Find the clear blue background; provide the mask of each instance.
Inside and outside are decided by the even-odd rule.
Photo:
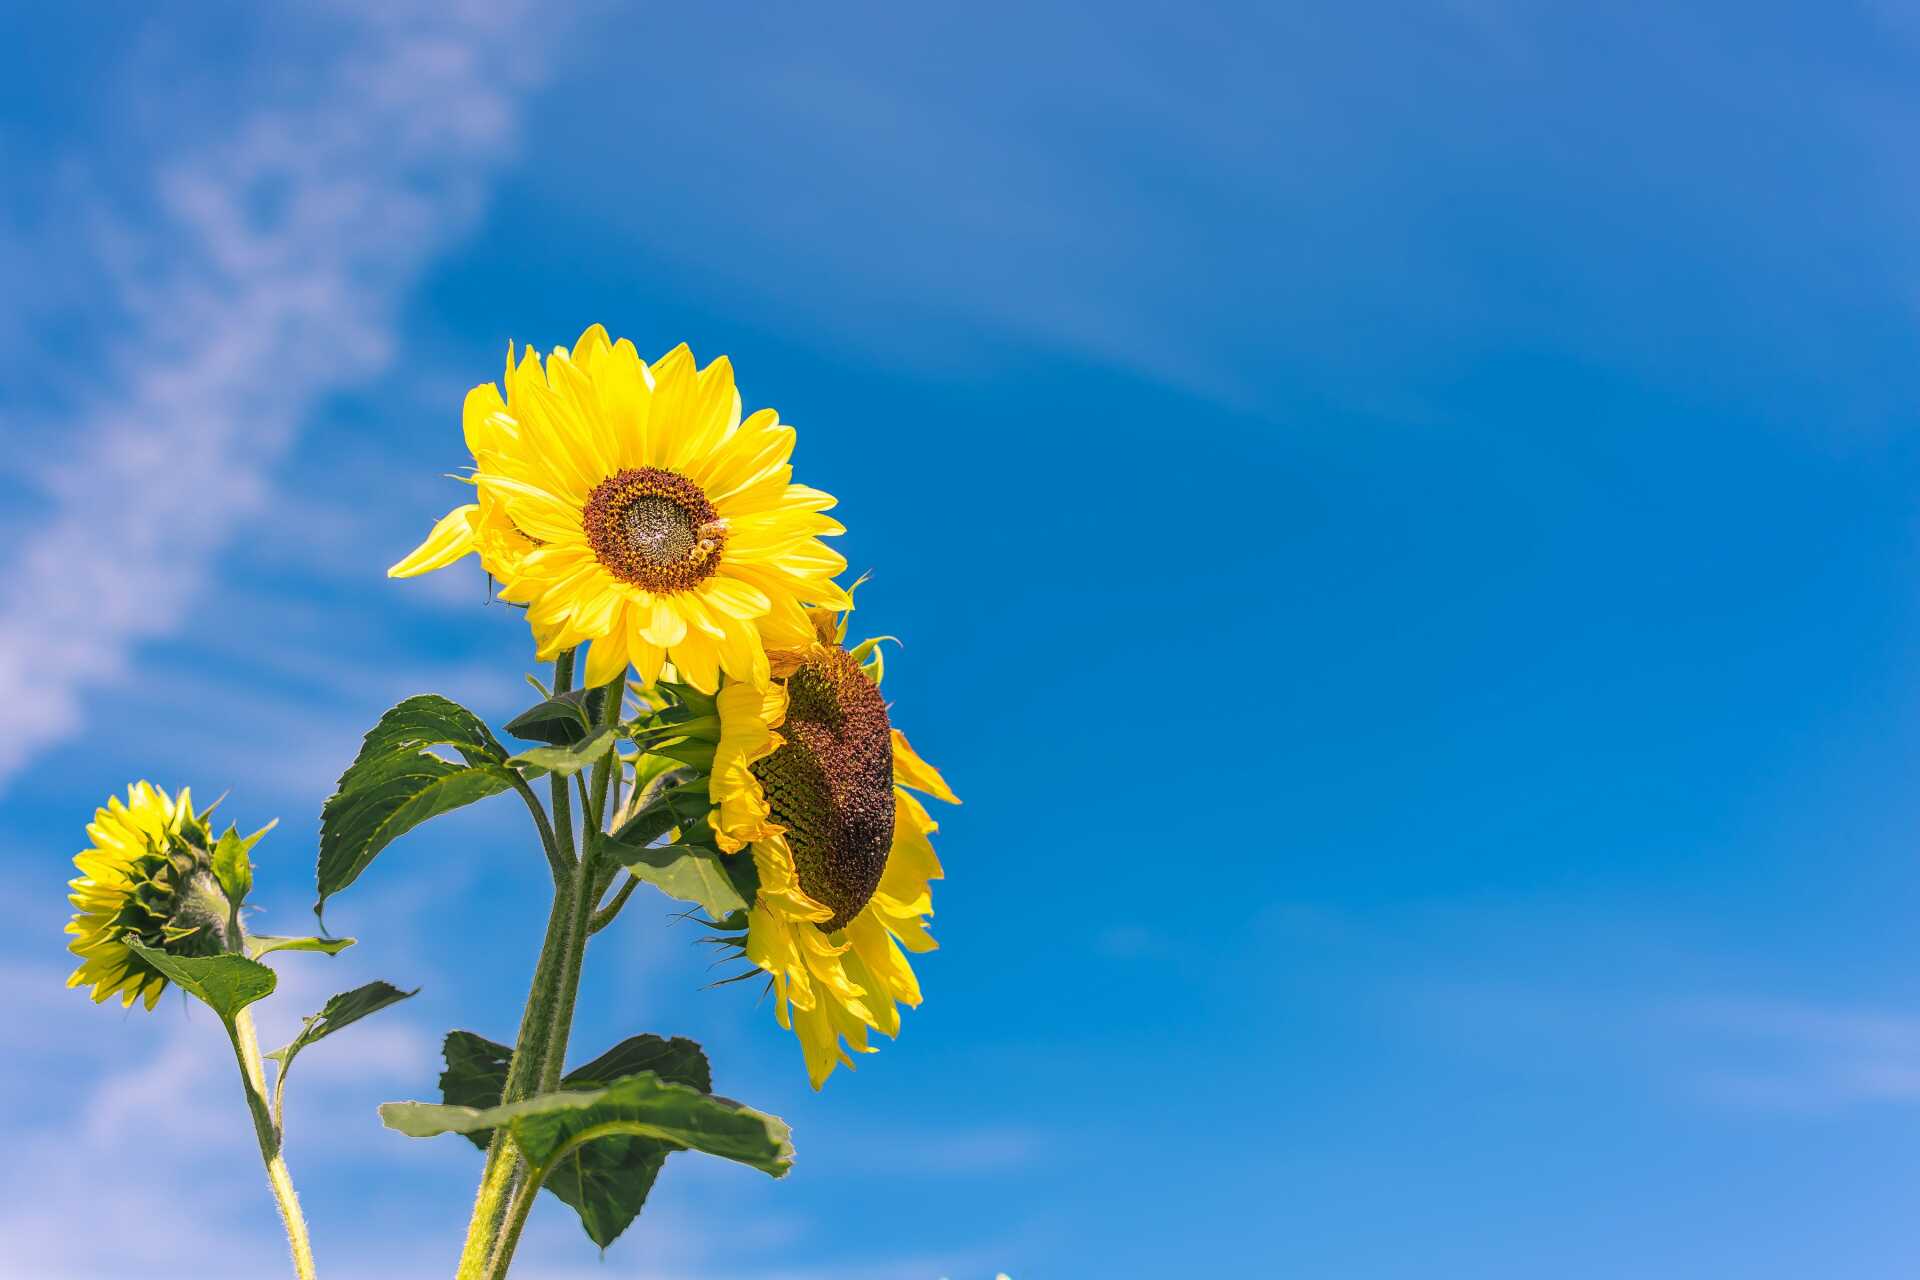
[[[693,1035],[710,1048],[718,1085],[793,1122],[800,1163],[786,1182],[678,1156],[641,1221],[600,1262],[562,1207],[542,1204],[523,1255],[528,1276],[781,1277],[1895,1277],[1920,1267],[1920,987],[1914,977],[1916,787],[1920,10],[1909,3],[1667,6],[1458,1],[1291,6],[742,6],[500,10],[13,8],[0,22],[2,544],[11,564],[0,613],[2,885],[0,1273],[24,1277],[259,1276],[283,1265],[216,1025],[178,1002],[129,1018],[61,990],[61,886],[92,806],[133,776],[219,795],[239,822],[283,821],[257,854],[267,931],[303,927],[319,805],[367,725],[397,697],[438,688],[501,720],[528,701],[525,628],[470,569],[404,584],[381,575],[460,494],[459,401],[518,342],[551,347],[597,321],[655,354],[680,341],[734,359],[746,397],[798,426],[800,478],[839,495],[866,628],[905,637],[887,680],[899,720],[968,802],[945,817],[928,998],[897,1042],[812,1094],[794,1046],[746,984],[712,990],[691,930],[649,892],[592,948],[576,1056],[638,1030]],[[509,1039],[545,913],[545,875],[517,807],[503,798],[408,836],[328,912],[352,953],[287,959],[268,1034],[342,987],[379,976],[425,987],[414,1002],[312,1052],[292,1084],[290,1156],[333,1275],[445,1275],[479,1161],[463,1142],[413,1143],[378,1129],[377,1101],[434,1095],[438,1035],[458,1026]],[[94,1215],[160,1197],[173,1225],[162,1241]]]

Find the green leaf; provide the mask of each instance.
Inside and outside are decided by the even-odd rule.
[[[578,744],[570,746],[548,746],[530,749],[511,758],[510,763],[550,772],[560,776],[569,777],[595,764],[613,749],[618,736],[613,729],[604,729]]]
[[[607,847],[635,877],[655,886],[672,898],[701,905],[714,920],[747,908],[749,904],[732,878],[728,864],[729,855],[689,843],[638,849],[609,840]],[[749,861],[744,854],[733,858]]]
[[[212,854],[212,864],[215,877],[232,906],[238,909],[252,888],[252,872],[249,854],[252,846],[277,825],[277,818],[250,836],[241,838],[231,823],[218,840]]]
[[[571,746],[589,736],[599,722],[604,702],[605,686],[580,689],[549,698],[517,716],[506,725],[507,732],[521,739],[546,743],[555,746]]]
[[[273,969],[239,955],[231,954],[192,957],[172,955],[128,937],[124,941],[132,951],[171,981],[212,1008],[224,1020],[231,1020],[240,1010],[271,993],[277,984]]]
[[[566,1074],[561,1083],[568,1088],[601,1087],[625,1075],[651,1070],[665,1079],[710,1092],[712,1079],[706,1058],[698,1043],[678,1036],[668,1040],[653,1034],[633,1035],[590,1062]],[[445,1104],[481,1108],[496,1106],[502,1099],[511,1059],[511,1048],[468,1031],[456,1030],[446,1036],[442,1049],[447,1066],[439,1081]],[[469,1134],[483,1150],[487,1144],[487,1130]]]
[[[598,1057],[566,1074],[562,1080],[563,1087],[573,1089],[608,1085],[626,1076],[649,1071],[668,1081],[687,1085],[704,1093],[711,1093],[711,1074],[707,1058],[697,1042],[681,1037],[667,1039],[651,1034],[631,1036]]]
[[[417,994],[418,990],[404,991],[384,981],[376,981],[329,998],[320,1012],[304,1019],[301,1032],[287,1045],[264,1056],[279,1062],[283,1076],[298,1052],[307,1046],[359,1020]]]
[[[439,1081],[444,1103],[482,1109],[499,1105],[503,1096],[511,1059],[511,1048],[467,1031],[457,1030],[448,1034],[443,1044],[443,1053],[447,1066]],[[465,1135],[480,1149],[485,1150],[491,1138],[491,1130],[478,1130]]]
[[[610,1132],[563,1154],[546,1174],[544,1186],[578,1213],[584,1230],[602,1249],[610,1245],[639,1213],[667,1155],[688,1145],[641,1133]],[[696,1043],[685,1039],[643,1035],[631,1037],[563,1078],[566,1091],[596,1091],[642,1071],[708,1096],[712,1084],[706,1058]],[[497,1107],[504,1088],[511,1050],[470,1032],[456,1031],[447,1036],[445,1051],[448,1068],[440,1080],[447,1108],[469,1114]],[[490,1126],[458,1129],[484,1150],[492,1133]]]
[[[459,705],[436,695],[419,695],[401,702],[382,716],[322,810],[316,914],[329,896],[350,885],[381,850],[402,834],[430,818],[509,788],[518,777],[506,764],[507,753],[479,719]],[[451,748],[465,763],[457,765],[428,750],[437,747]]]
[[[424,1137],[509,1126],[527,1159],[544,1168],[582,1143],[614,1132],[644,1136],[737,1161],[776,1176],[783,1176],[793,1163],[789,1128],[783,1121],[738,1102],[660,1079],[654,1072],[642,1072],[598,1089],[557,1091],[486,1109],[412,1102],[383,1104],[379,1110],[385,1124],[409,1136]]]
[[[255,959],[274,952],[289,951],[320,952],[331,955],[336,955],[358,941],[351,937],[334,938],[309,936],[303,937],[287,937],[268,935],[248,935],[244,942],[246,954]]]

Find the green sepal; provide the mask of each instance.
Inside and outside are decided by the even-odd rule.
[[[631,759],[632,784],[637,793],[642,793],[656,779],[681,767],[681,762],[666,757],[645,752]]]
[[[248,935],[244,940],[245,954],[250,958],[257,959],[270,953],[286,951],[318,952],[334,956],[356,943],[357,939],[350,937],[333,938],[312,936],[288,937],[269,935]]]
[[[265,1055],[279,1063],[283,1077],[294,1058],[303,1048],[370,1015],[417,994],[419,989],[404,991],[385,981],[376,981],[330,998],[319,1012],[304,1019],[302,1030],[290,1043]]]
[[[884,662],[883,653],[879,646],[884,641],[890,641],[896,644],[902,644],[898,637],[887,635],[869,638],[848,651],[850,656],[861,668],[874,685],[878,686],[882,683],[884,672]]]
[[[649,744],[644,748],[647,754],[698,768],[704,772],[711,771],[716,747],[715,742],[698,739],[678,739],[662,744]]]
[[[690,736],[717,741],[720,729],[720,719],[717,712],[702,712],[698,709],[676,704],[671,704],[659,709],[645,712],[623,722],[620,727],[623,733],[638,740],[653,737]]]
[[[689,686],[678,684],[660,684],[654,689],[672,698],[674,704],[695,716],[711,716],[717,713],[717,695],[704,694]]]
[[[667,1155],[687,1145],[635,1133],[612,1133],[587,1143],[559,1159],[546,1174],[544,1187],[575,1210],[587,1235],[603,1249],[613,1242],[639,1213]],[[712,1080],[704,1052],[691,1040],[644,1035],[632,1037],[562,1078],[562,1087],[570,1092],[598,1089],[643,1071],[665,1081],[709,1094]],[[510,1049],[470,1032],[450,1032],[443,1047],[448,1067],[440,1079],[446,1105],[468,1111],[483,1111],[499,1105],[509,1068]],[[462,1131],[483,1151],[491,1138],[491,1128],[475,1128]]]
[[[521,767],[527,776],[536,776],[540,773],[551,773],[559,776],[570,777],[597,763],[614,749],[619,735],[609,727],[574,745],[566,746],[546,746],[529,749],[510,758],[509,763]]]
[[[664,833],[659,821],[664,815],[672,820],[666,827],[685,826],[705,818],[711,808],[706,779],[697,778],[659,791],[643,806],[632,813],[617,827],[602,837],[603,844],[616,851],[641,848]]]
[[[396,705],[382,716],[323,808],[317,878],[319,897],[314,909],[318,915],[329,896],[350,885],[380,851],[399,836],[432,817],[505,790],[519,779],[506,762],[506,751],[477,716],[439,695],[417,695]],[[434,747],[451,747],[465,763],[457,765],[431,752]]]
[[[211,858],[213,872],[232,908],[237,910],[244,902],[252,887],[251,848],[279,823],[277,818],[258,831],[243,839],[231,823],[215,844]]]
[[[245,1007],[272,993],[276,984],[276,976],[271,968],[240,955],[177,956],[127,937],[124,945],[181,989],[204,1002],[224,1020],[229,1021]]]
[[[607,685],[585,689],[577,689],[547,699],[510,720],[505,727],[507,732],[523,740],[536,741],[555,746],[571,746],[589,736],[600,721]]]

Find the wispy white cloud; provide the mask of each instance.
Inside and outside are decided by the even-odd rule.
[[[0,970],[0,1007],[12,1025],[33,1025],[38,1034],[14,1042],[0,1071],[0,1087],[23,1104],[8,1139],[16,1156],[0,1174],[0,1237],[8,1241],[0,1275],[72,1279],[131,1274],[262,1275],[284,1272],[284,1261],[227,1042],[212,1015],[172,994],[150,1014],[98,1007],[63,986],[63,973],[51,966],[15,965]],[[310,1172],[337,1162],[366,1167],[391,1159],[398,1142],[374,1123],[371,1098],[396,1096],[432,1075],[433,1043],[402,1011],[391,1012],[304,1056],[289,1089],[288,1123],[301,1166]],[[319,963],[282,964],[276,995],[257,1007],[263,1043],[275,1045],[292,1036],[300,1014],[317,1007],[353,963],[301,956]],[[195,1212],[170,1214],[160,1258],[151,1232],[89,1229],[95,1205],[133,1205],[190,1192]],[[375,1243],[348,1237],[346,1247]]]
[[[471,222],[484,194],[486,174],[512,146],[517,92],[529,81],[531,24],[520,12],[475,5],[449,13],[370,5],[341,11],[351,30],[328,60],[286,78],[305,88],[153,158],[143,179],[155,216],[134,234],[102,215],[97,251],[128,320],[106,363],[107,379],[76,412],[35,432],[38,439],[62,441],[63,455],[39,476],[49,506],[13,532],[9,589],[0,616],[0,783],[79,724],[84,693],[125,680],[136,645],[178,628],[204,586],[210,562],[244,522],[261,515],[273,468],[323,398],[366,377],[391,356],[396,307],[430,255]]]
[[[1851,1006],[1834,1007],[1796,1000],[1722,1000],[1695,1001],[1676,1007],[1674,1015],[1698,1034],[1712,1038],[1712,1063],[1698,1071],[1701,1084],[1713,1099],[1737,1105],[1797,1111],[1870,1104],[1920,1104],[1920,1016]]]

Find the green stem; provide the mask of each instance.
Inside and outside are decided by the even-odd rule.
[[[589,934],[596,933],[612,923],[640,883],[629,871],[626,879],[613,899],[595,911],[589,921]]]
[[[518,1161],[517,1149],[504,1130],[496,1130],[488,1151],[488,1156],[456,1273],[456,1280],[480,1280],[485,1275],[488,1250],[499,1223],[504,1197]]]
[[[517,1242],[545,1176],[569,1156],[599,1138],[638,1132],[649,1133],[667,1142],[674,1142],[674,1134],[650,1129],[622,1120],[589,1127],[574,1135],[551,1153],[544,1164],[527,1169],[525,1178],[515,1187],[492,1263],[485,1275],[485,1280],[504,1280]]]
[[[608,785],[617,752],[611,750],[594,766],[591,787],[583,785],[583,821],[585,825],[580,861],[574,883],[563,964],[538,1087],[540,1093],[556,1088],[562,1075],[590,929],[590,919],[602,893],[595,859],[599,854]],[[604,689],[601,727],[611,727],[619,722],[624,690],[624,679],[615,681]]]
[[[665,1131],[651,1130],[624,1120],[589,1127],[574,1135],[551,1153],[544,1164],[527,1169],[525,1176],[514,1188],[495,1253],[483,1280],[504,1280],[520,1235],[545,1176],[569,1156],[599,1138],[638,1132],[649,1133],[667,1142],[674,1142],[674,1135]]]
[[[594,909],[611,879],[598,865],[617,753],[612,752],[594,766],[591,785],[581,778],[582,837],[576,854],[570,793],[565,778],[552,778],[553,833],[565,859],[556,861],[556,893],[539,966],[523,1019],[503,1100],[510,1102],[557,1087],[562,1075],[588,939],[593,930]],[[502,1280],[506,1275],[545,1170],[527,1167],[506,1130],[496,1130],[458,1271],[458,1280]],[[670,806],[664,803],[636,814],[628,824],[643,844],[659,837],[679,823]],[[625,685],[617,681],[606,689],[602,710],[603,727],[619,723]],[[555,664],[554,696],[572,688],[573,654],[569,650]]]
[[[290,1247],[295,1274],[298,1280],[314,1280],[315,1272],[308,1229],[281,1150],[281,1133],[269,1108],[262,1061],[250,1010],[242,1008],[226,1025],[242,1075],[245,1092],[271,1190],[283,1220]]]
[[[555,892],[538,962],[529,991],[503,1091],[503,1102],[519,1101],[535,1091],[549,1055],[554,1008],[565,973],[576,882],[586,877],[576,860],[570,797],[565,779],[556,775],[551,781],[553,819],[549,822],[529,790],[523,797],[533,812],[555,879]],[[523,1162],[510,1133],[505,1128],[494,1130],[456,1274],[459,1280],[481,1280],[487,1270],[515,1177]],[[553,697],[572,689],[575,652],[567,649],[554,661]]]
[[[513,785],[527,806],[539,832],[543,848],[558,886],[567,865],[562,861],[555,835],[546,813],[531,789],[516,771],[513,776]]]
[[[556,773],[550,778],[553,816],[552,829],[560,852],[565,862],[571,864],[576,860],[571,805],[567,780]],[[555,661],[554,672],[554,697],[569,692],[573,686],[575,651],[570,649],[561,653]]]
[[[542,949],[529,992],[503,1093],[503,1101],[518,1101],[532,1093],[544,1056],[572,900],[572,881],[577,871],[569,869],[553,900]],[[482,1276],[512,1179],[520,1163],[517,1146],[505,1128],[494,1130],[457,1274],[463,1280],[475,1280]]]
[[[483,1276],[483,1280],[505,1280],[519,1239],[537,1195],[545,1170],[544,1166],[539,1169],[528,1169],[525,1176],[514,1187],[495,1246],[493,1256]]]
[[[599,896],[591,856],[595,850],[590,842],[589,859],[576,869],[563,955],[552,1019],[546,1042],[544,1064],[535,1093],[551,1091],[559,1084],[581,974],[587,937],[591,934],[592,909]],[[464,1255],[458,1280],[504,1280],[544,1171],[519,1167],[519,1183],[513,1182],[516,1162],[510,1160],[491,1188],[490,1212],[502,1215],[494,1232],[491,1255],[482,1269],[468,1270],[470,1256],[477,1266],[486,1253]],[[662,803],[630,819],[641,841],[650,843],[679,823],[669,804]],[[469,1249],[475,1244],[470,1234]]]

